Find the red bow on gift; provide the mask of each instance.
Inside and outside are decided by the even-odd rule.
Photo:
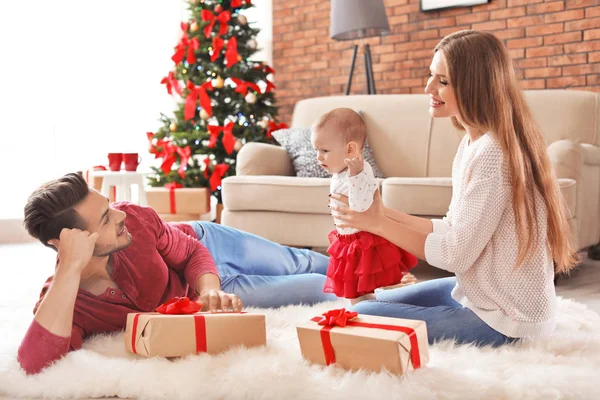
[[[187,48],[187,62],[192,65],[196,60],[195,55],[195,51],[200,48],[200,43],[197,38],[193,38],[190,40],[187,33],[188,25],[187,23],[182,23],[181,26],[184,33],[180,41],[176,47],[176,51],[172,58],[175,64],[179,64],[183,59],[185,55]]]
[[[231,37],[228,41],[225,55],[226,61],[226,67],[229,68],[236,64],[239,60],[238,61],[237,39],[236,37]]]
[[[195,86],[192,81],[188,81],[186,88],[190,91],[189,92],[186,98],[184,112],[184,119],[187,120],[193,119],[195,117],[196,107],[196,103],[199,97],[200,104],[204,110],[205,109],[209,116],[212,116],[212,110],[211,101],[206,89],[214,89],[210,81],[205,82],[200,86]]]
[[[284,123],[276,123],[273,121],[269,121],[269,127],[266,133],[266,137],[269,138],[272,136],[272,132],[282,129],[284,129],[288,128],[288,125]]]
[[[220,132],[223,132],[222,142],[227,154],[231,154],[234,148],[236,140],[233,134],[233,128],[235,124],[233,122],[229,122],[226,126],[222,126],[208,125],[208,129],[210,134],[210,139],[208,147],[214,148],[217,142]]]
[[[197,312],[202,309],[202,303],[192,301],[187,297],[174,297],[156,308],[156,311],[162,314],[192,314]]]
[[[181,88],[179,82],[175,77],[173,71],[172,71],[168,73],[168,76],[163,78],[160,83],[165,84],[168,92],[168,94],[172,95],[172,90],[174,89],[177,94],[180,95],[182,94]]]
[[[353,319],[357,317],[359,313],[355,312],[348,311],[345,308],[330,310],[322,314],[324,316],[322,320],[318,322],[319,325],[330,326],[336,326],[345,327],[348,321]]]
[[[220,22],[219,35],[223,35],[227,32],[228,26],[227,25],[231,18],[230,12],[227,10],[222,12],[216,17],[211,11],[207,10],[202,10],[201,17],[203,21],[210,21],[208,25],[204,29],[204,31],[206,38],[209,38],[214,26],[217,21]]]
[[[249,90],[247,89],[251,89],[256,92],[259,93],[261,92],[259,86],[254,83],[246,81],[242,81],[241,79],[235,78],[230,78],[237,86],[235,90],[238,93],[240,93],[245,96]]]

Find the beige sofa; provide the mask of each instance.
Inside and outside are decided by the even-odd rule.
[[[361,95],[305,99],[297,103],[293,113],[291,127],[309,127],[324,113],[336,107],[349,107],[362,110],[368,128],[368,139],[378,166],[387,178],[381,181],[381,191],[384,203],[388,206],[414,215],[436,217],[445,216],[451,197],[451,167],[453,158],[461,137],[448,119],[432,119],[428,112],[428,95]],[[223,224],[254,233],[283,244],[306,247],[324,247],[328,245],[327,234],[334,226],[327,207],[328,201],[329,179],[296,177],[286,150],[277,146],[252,142],[242,147],[237,159],[237,175],[223,180]],[[580,248],[596,244],[600,235],[600,95],[592,92],[561,90],[525,91],[526,97],[534,116],[544,133],[550,153],[570,215],[570,222]]]

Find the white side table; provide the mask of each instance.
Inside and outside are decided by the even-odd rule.
[[[145,184],[144,179],[148,172],[132,171],[110,171],[97,170],[93,171],[89,171],[89,177],[102,177],[102,184],[101,193],[109,198],[110,194],[110,188],[115,186],[116,190],[115,201],[131,201],[132,185],[137,185],[137,197],[139,205],[147,205],[146,193],[144,188]]]

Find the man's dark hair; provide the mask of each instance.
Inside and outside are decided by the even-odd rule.
[[[28,233],[48,247],[55,248],[47,243],[50,239],[58,239],[63,228],[72,228],[85,229],[86,224],[73,208],[84,199],[89,192],[88,185],[80,173],[69,173],[58,179],[46,183],[34,191],[30,196],[24,209],[24,225]]]

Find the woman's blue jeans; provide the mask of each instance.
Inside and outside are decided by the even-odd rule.
[[[325,301],[332,301],[337,299],[336,295],[323,293],[329,258],[324,255],[313,251],[284,246],[252,234],[210,222],[190,222],[202,244],[206,246],[215,260],[222,283],[222,290],[235,294],[241,299],[245,306],[252,306],[266,308],[295,304],[312,304]]]
[[[426,322],[429,344],[446,339],[452,339],[461,344],[469,343],[481,346],[490,345],[494,347],[515,341],[492,328],[480,319],[474,312],[455,301],[451,296],[451,292],[456,284],[456,279],[452,277],[427,281],[395,289],[383,291],[376,294],[376,300],[361,302],[352,307],[353,311],[363,314],[409,319],[422,320]]]

